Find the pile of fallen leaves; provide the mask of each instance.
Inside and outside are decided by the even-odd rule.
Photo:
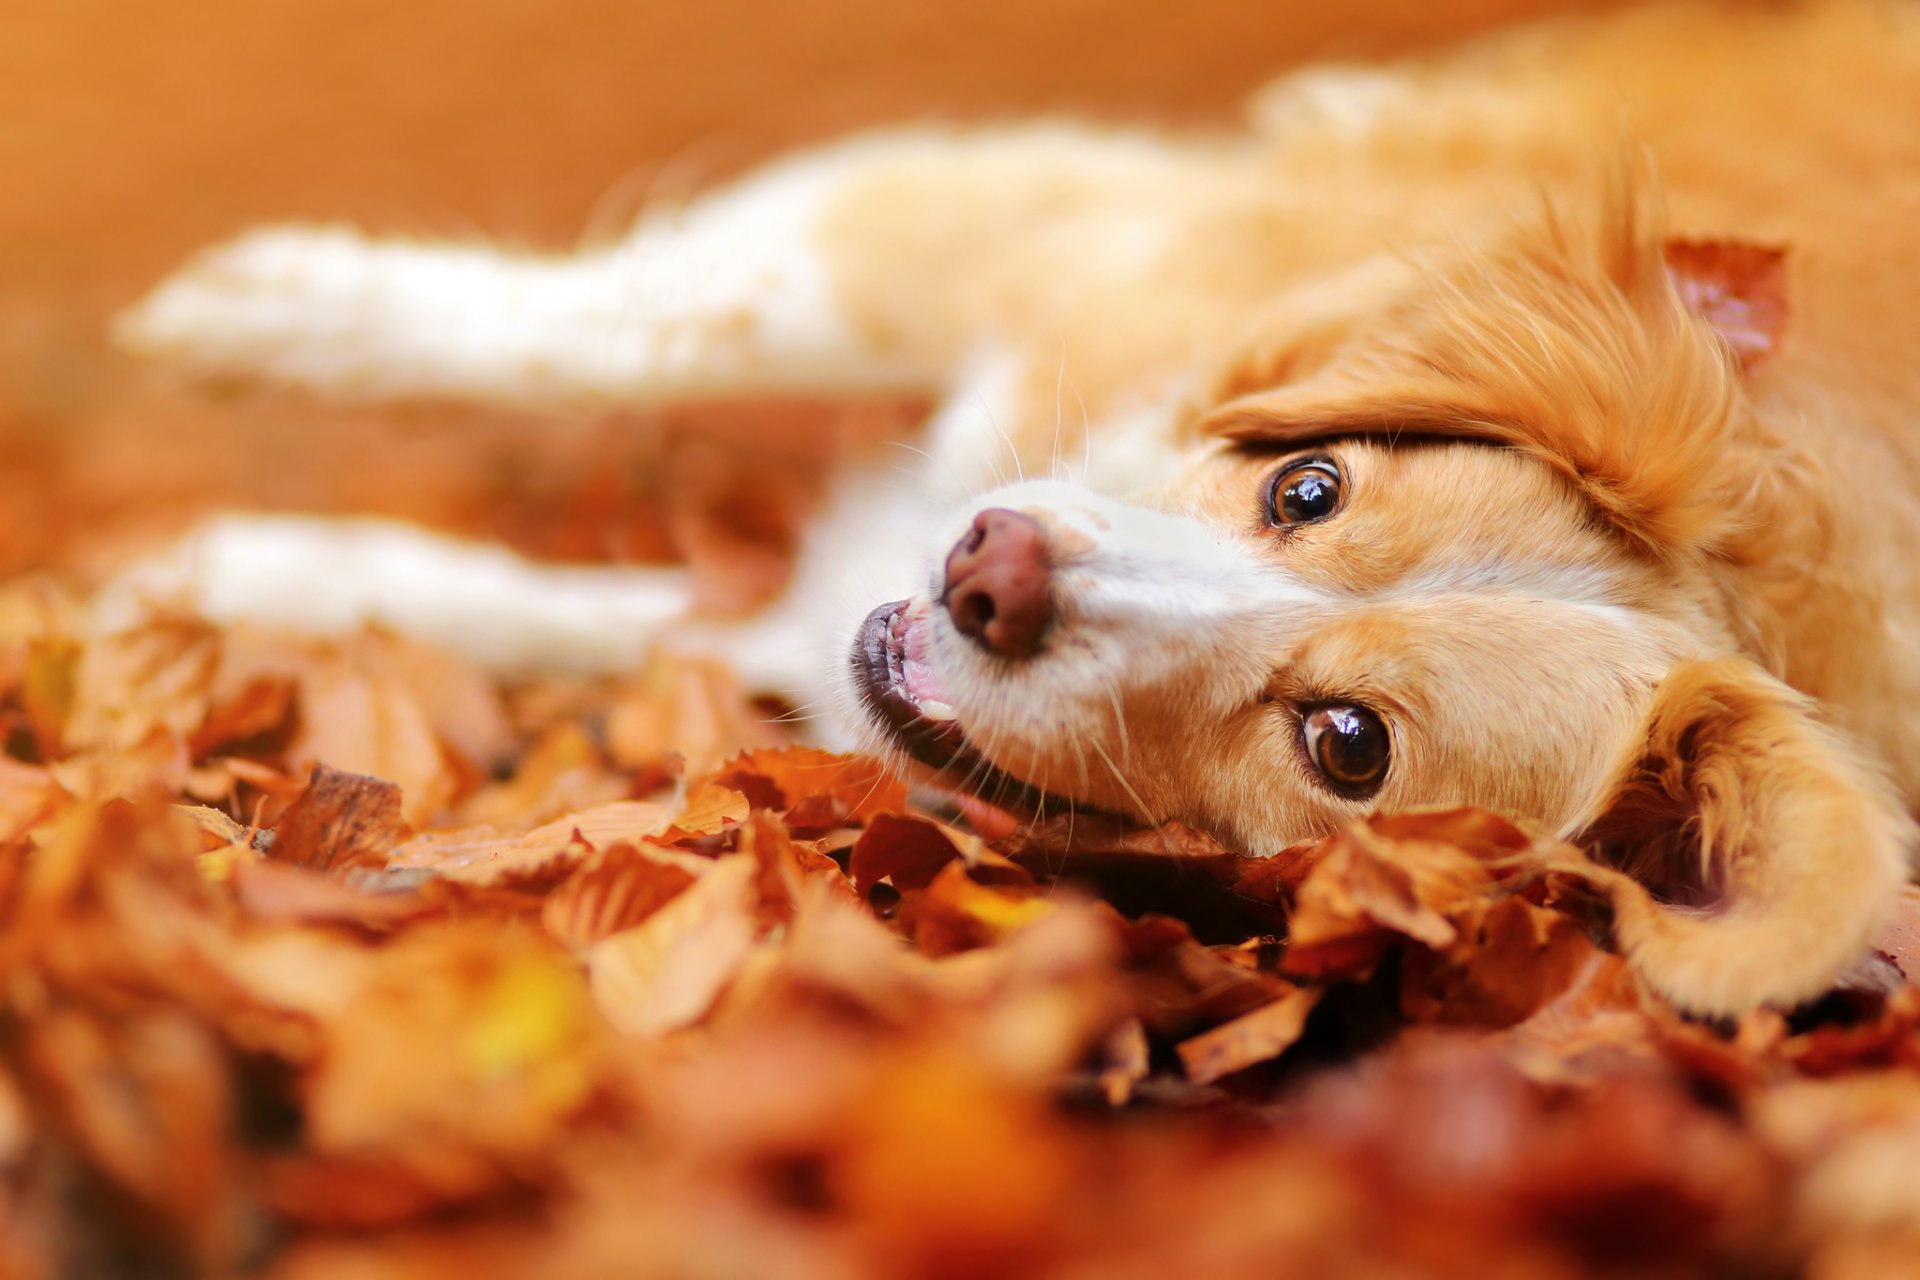
[[[1494,816],[1465,810],[1387,816],[1265,862],[1238,857],[1195,832],[1059,820],[991,844],[915,804],[875,763],[795,747],[715,669],[665,659],[623,681],[496,684],[442,655],[378,632],[334,643],[175,619],[87,642],[74,602],[41,585],[0,593],[0,1274],[21,1276],[1327,1276],[1884,1275],[1920,1256],[1920,990],[1834,997],[1809,1010],[1713,1026],[1685,1020],[1644,992],[1605,943],[1605,912],[1560,851]]]

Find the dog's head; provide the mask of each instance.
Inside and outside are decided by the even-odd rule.
[[[1276,309],[1276,322],[1194,416],[1192,461],[1166,484],[1125,504],[1048,482],[993,493],[954,520],[920,597],[875,611],[854,648],[855,681],[886,742],[988,799],[1084,803],[1147,820],[1182,819],[1257,854],[1327,832],[1372,809],[1466,802],[1516,814],[1622,860],[1669,905],[1622,904],[1617,930],[1645,973],[1685,1004],[1714,1012],[1813,995],[1860,949],[1902,873],[1911,824],[1878,774],[1782,680],[1784,614],[1807,601],[1804,575],[1821,562],[1829,509],[1816,466],[1765,427],[1750,380],[1781,333],[1780,255],[1739,245],[1665,245],[1624,198],[1592,229],[1547,216],[1474,251],[1358,272],[1350,292],[1318,286]]]

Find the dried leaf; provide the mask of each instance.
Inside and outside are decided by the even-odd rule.
[[[44,768],[22,764],[0,755],[0,845],[13,840],[51,815],[59,789],[50,772]]]
[[[787,810],[790,827],[821,829],[861,822],[876,815],[895,813],[905,808],[905,787],[877,761],[801,748],[757,750],[741,755],[722,768],[713,780],[742,792],[758,807]]]
[[[640,924],[692,884],[697,877],[684,866],[662,861],[631,844],[619,843],[595,852],[546,898],[541,920],[550,933],[578,953],[605,938]]]
[[[1321,999],[1322,989],[1308,987],[1291,990],[1275,1001],[1179,1043],[1176,1048],[1190,1081],[1205,1084],[1278,1056],[1300,1039],[1308,1015]]]
[[[1532,838],[1505,819],[1474,809],[1450,809],[1375,816],[1348,828],[1324,846],[1299,887],[1289,931],[1288,972],[1302,977],[1364,977],[1396,935],[1435,949],[1453,945],[1460,934],[1448,915],[1474,903],[1495,888],[1546,862]]]
[[[270,855],[278,861],[323,872],[335,872],[352,866],[383,866],[405,832],[399,790],[392,782],[316,765],[306,788],[282,816],[276,827]]]
[[[1565,992],[1587,970],[1599,951],[1579,921],[1511,896],[1473,912],[1460,923],[1461,935],[1444,951],[1415,950],[1402,967],[1403,1005],[1410,1016],[1420,1021],[1470,1023],[1498,1028],[1522,1021]]]
[[[585,957],[594,1000],[610,1022],[629,1036],[655,1037],[700,1021],[746,962],[755,944],[753,886],[754,866],[750,858],[734,857],[723,860],[637,927],[610,935],[592,946]]]
[[[607,719],[607,745],[615,761],[632,771],[656,768],[671,758],[682,762],[691,776],[704,776],[741,751],[775,745],[778,739],[764,714],[751,708],[736,678],[720,664],[661,652],[650,658],[639,674],[621,690]]]
[[[935,957],[988,945],[1053,913],[1057,908],[1050,900],[1028,894],[985,886],[971,879],[963,862],[953,861],[946,864],[924,887],[906,892],[898,917],[922,954]]]
[[[267,859],[250,859],[234,863],[230,876],[235,900],[249,918],[265,924],[336,924],[383,932],[433,912],[434,905],[412,892],[371,893],[309,868]]]
[[[1195,942],[1183,923],[1164,917],[1145,917],[1137,921],[1121,923],[1117,926],[1128,956],[1127,972],[1137,1014],[1149,1031],[1179,1040],[1274,1002],[1295,990],[1294,985],[1261,967],[1259,952],[1204,947]]]
[[[300,727],[287,748],[287,758],[296,768],[321,763],[336,769],[387,779],[395,784],[402,799],[401,818],[418,826],[447,805],[454,797],[458,782],[420,701],[396,675],[358,671],[344,657],[306,670],[301,680]]]
[[[221,749],[280,729],[286,724],[292,711],[298,686],[293,678],[282,675],[264,675],[249,681],[234,696],[215,704],[187,742],[193,759],[200,760]]]

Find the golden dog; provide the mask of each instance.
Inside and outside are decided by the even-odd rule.
[[[1181,138],[1057,126],[870,136],[796,158],[640,226],[614,247],[554,259],[300,227],[256,233],[193,264],[124,318],[127,344],[190,368],[306,386],[336,396],[454,396],[529,404],[628,404],[717,394],[926,390],[943,396],[917,467],[878,466],[845,478],[807,542],[792,591],[762,620],[705,633],[754,677],[806,704],[838,691],[840,730],[1009,803],[1055,799],[1194,824],[1258,854],[1331,830],[1376,806],[1469,803],[1514,813],[1624,866],[1658,894],[1616,902],[1619,943],[1645,978],[1685,1007],[1715,1014],[1814,996],[1859,955],[1907,876],[1920,754],[1920,9],[1867,3],[1663,7],[1511,33],[1434,61],[1300,72],[1260,95],[1243,134]],[[672,574],[546,569],[396,527],[260,519],[218,522],[124,582],[118,598],[172,591],[221,616],[265,615],[330,626],[374,615],[504,663],[622,662],[684,604]]]

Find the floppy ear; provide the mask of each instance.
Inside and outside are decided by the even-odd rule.
[[[1719,335],[1743,372],[1753,372],[1780,347],[1787,321],[1785,253],[1781,248],[1738,241],[1668,240],[1663,251],[1668,275],[1685,309]]]
[[[1642,977],[1681,1007],[1700,1014],[1732,1015],[1762,1004],[1790,1006],[1824,992],[1843,968],[1862,954],[1898,899],[1917,829],[1880,770],[1813,715],[1811,702],[1743,657],[1680,664],[1660,684],[1642,736],[1615,769],[1598,814],[1582,838],[1598,857],[1628,873],[1601,881],[1613,902],[1617,942]]]

